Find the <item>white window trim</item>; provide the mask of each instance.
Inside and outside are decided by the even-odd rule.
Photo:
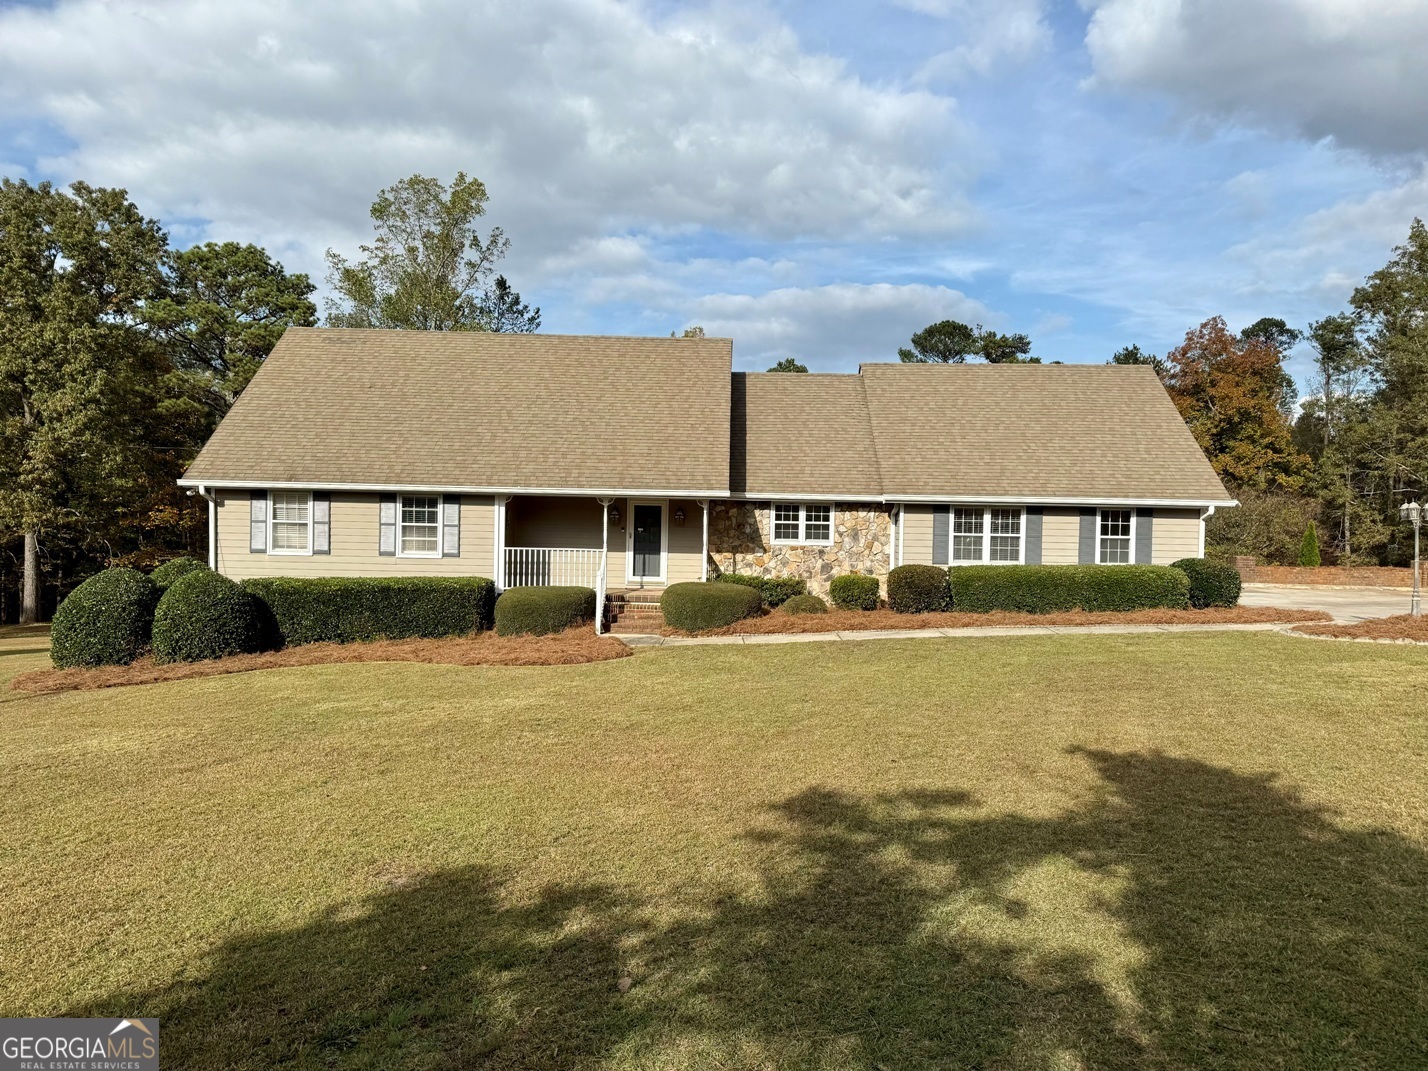
[[[285,490],[275,492],[271,490],[268,492],[267,513],[266,553],[270,555],[295,556],[311,556],[313,552],[313,532],[314,516],[312,491]],[[274,549],[273,531],[275,522],[275,512],[273,498],[275,493],[288,495],[293,494],[303,494],[307,496],[308,509],[306,550]],[[280,522],[288,525],[296,522]]]
[[[832,502],[822,503],[808,503],[785,501],[775,501],[770,503],[769,519],[770,523],[770,538],[773,545],[792,546],[833,546],[836,520],[836,511]],[[819,508],[827,507],[829,536],[825,539],[812,539],[807,537],[807,510],[809,505]],[[775,536],[777,511],[781,507],[788,509],[797,509],[799,536],[793,539],[780,539]]]
[[[949,507],[948,524],[948,541],[947,554],[950,566],[987,565],[1008,565],[1025,564],[1026,550],[1026,510],[1024,506],[989,505],[983,507],[983,517],[981,537],[981,556],[977,559],[955,560],[954,550],[956,537],[955,526],[955,510],[960,509],[974,509],[975,505],[951,503]],[[991,511],[1015,508],[1019,514],[1018,556],[1015,561],[990,559]]]
[[[1132,507],[1104,507],[1097,510],[1096,519],[1095,548],[1095,563],[1099,565],[1122,565],[1135,564],[1135,557],[1138,511]],[[1124,512],[1130,512],[1129,550],[1127,562],[1105,562],[1102,558],[1102,541],[1101,526],[1104,513],[1109,511]]]
[[[402,492],[397,495],[396,511],[395,556],[401,558],[433,559],[442,557],[443,541],[444,496],[425,492]],[[402,552],[403,500],[407,497],[435,498],[437,502],[436,514],[437,518],[436,525],[436,552]]]

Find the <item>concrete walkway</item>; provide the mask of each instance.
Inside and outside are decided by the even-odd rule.
[[[669,637],[645,634],[619,634],[614,636],[632,648],[721,644],[774,644],[804,642],[827,642],[896,639],[965,638],[1097,634],[1139,634],[1229,631],[1276,631],[1290,627],[1290,623],[1265,623],[1261,624],[1098,625],[1076,626],[1016,626],[879,630],[809,633],[755,634],[699,637]]]

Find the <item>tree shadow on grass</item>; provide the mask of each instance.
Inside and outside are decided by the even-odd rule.
[[[1272,781],[1161,754],[1084,752],[1101,779],[1095,798],[1066,814],[1047,818],[976,815],[962,792],[913,792],[875,798],[812,790],[786,800],[752,836],[762,869],[760,889],[692,897],[691,904],[640,903],[635,894],[600,886],[564,886],[517,898],[479,867],[442,872],[374,896],[351,914],[335,912],[296,930],[234,938],[193,978],[150,993],[121,993],[69,1014],[157,1014],[169,1067],[417,1067],[1128,1068],[1414,1068],[1428,1065],[1423,1026],[1428,1019],[1428,861],[1420,847],[1390,832],[1346,830]]]

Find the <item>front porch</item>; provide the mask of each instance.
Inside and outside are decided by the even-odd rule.
[[[669,584],[707,579],[709,572],[708,535],[708,501],[695,499],[517,495],[496,499],[497,589],[531,585],[568,585],[594,588],[603,605],[607,596],[660,591]]]

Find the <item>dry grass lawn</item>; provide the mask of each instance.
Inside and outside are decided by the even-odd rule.
[[[43,634],[5,632],[0,646],[0,1015],[159,1015],[166,1067],[189,1069],[1036,1069],[1422,1069],[1428,1062],[1428,716],[1428,650],[1310,642],[1268,633],[1097,635],[667,648],[589,665],[520,669],[384,663],[314,666],[38,697],[2,687],[10,675],[44,666]]]

